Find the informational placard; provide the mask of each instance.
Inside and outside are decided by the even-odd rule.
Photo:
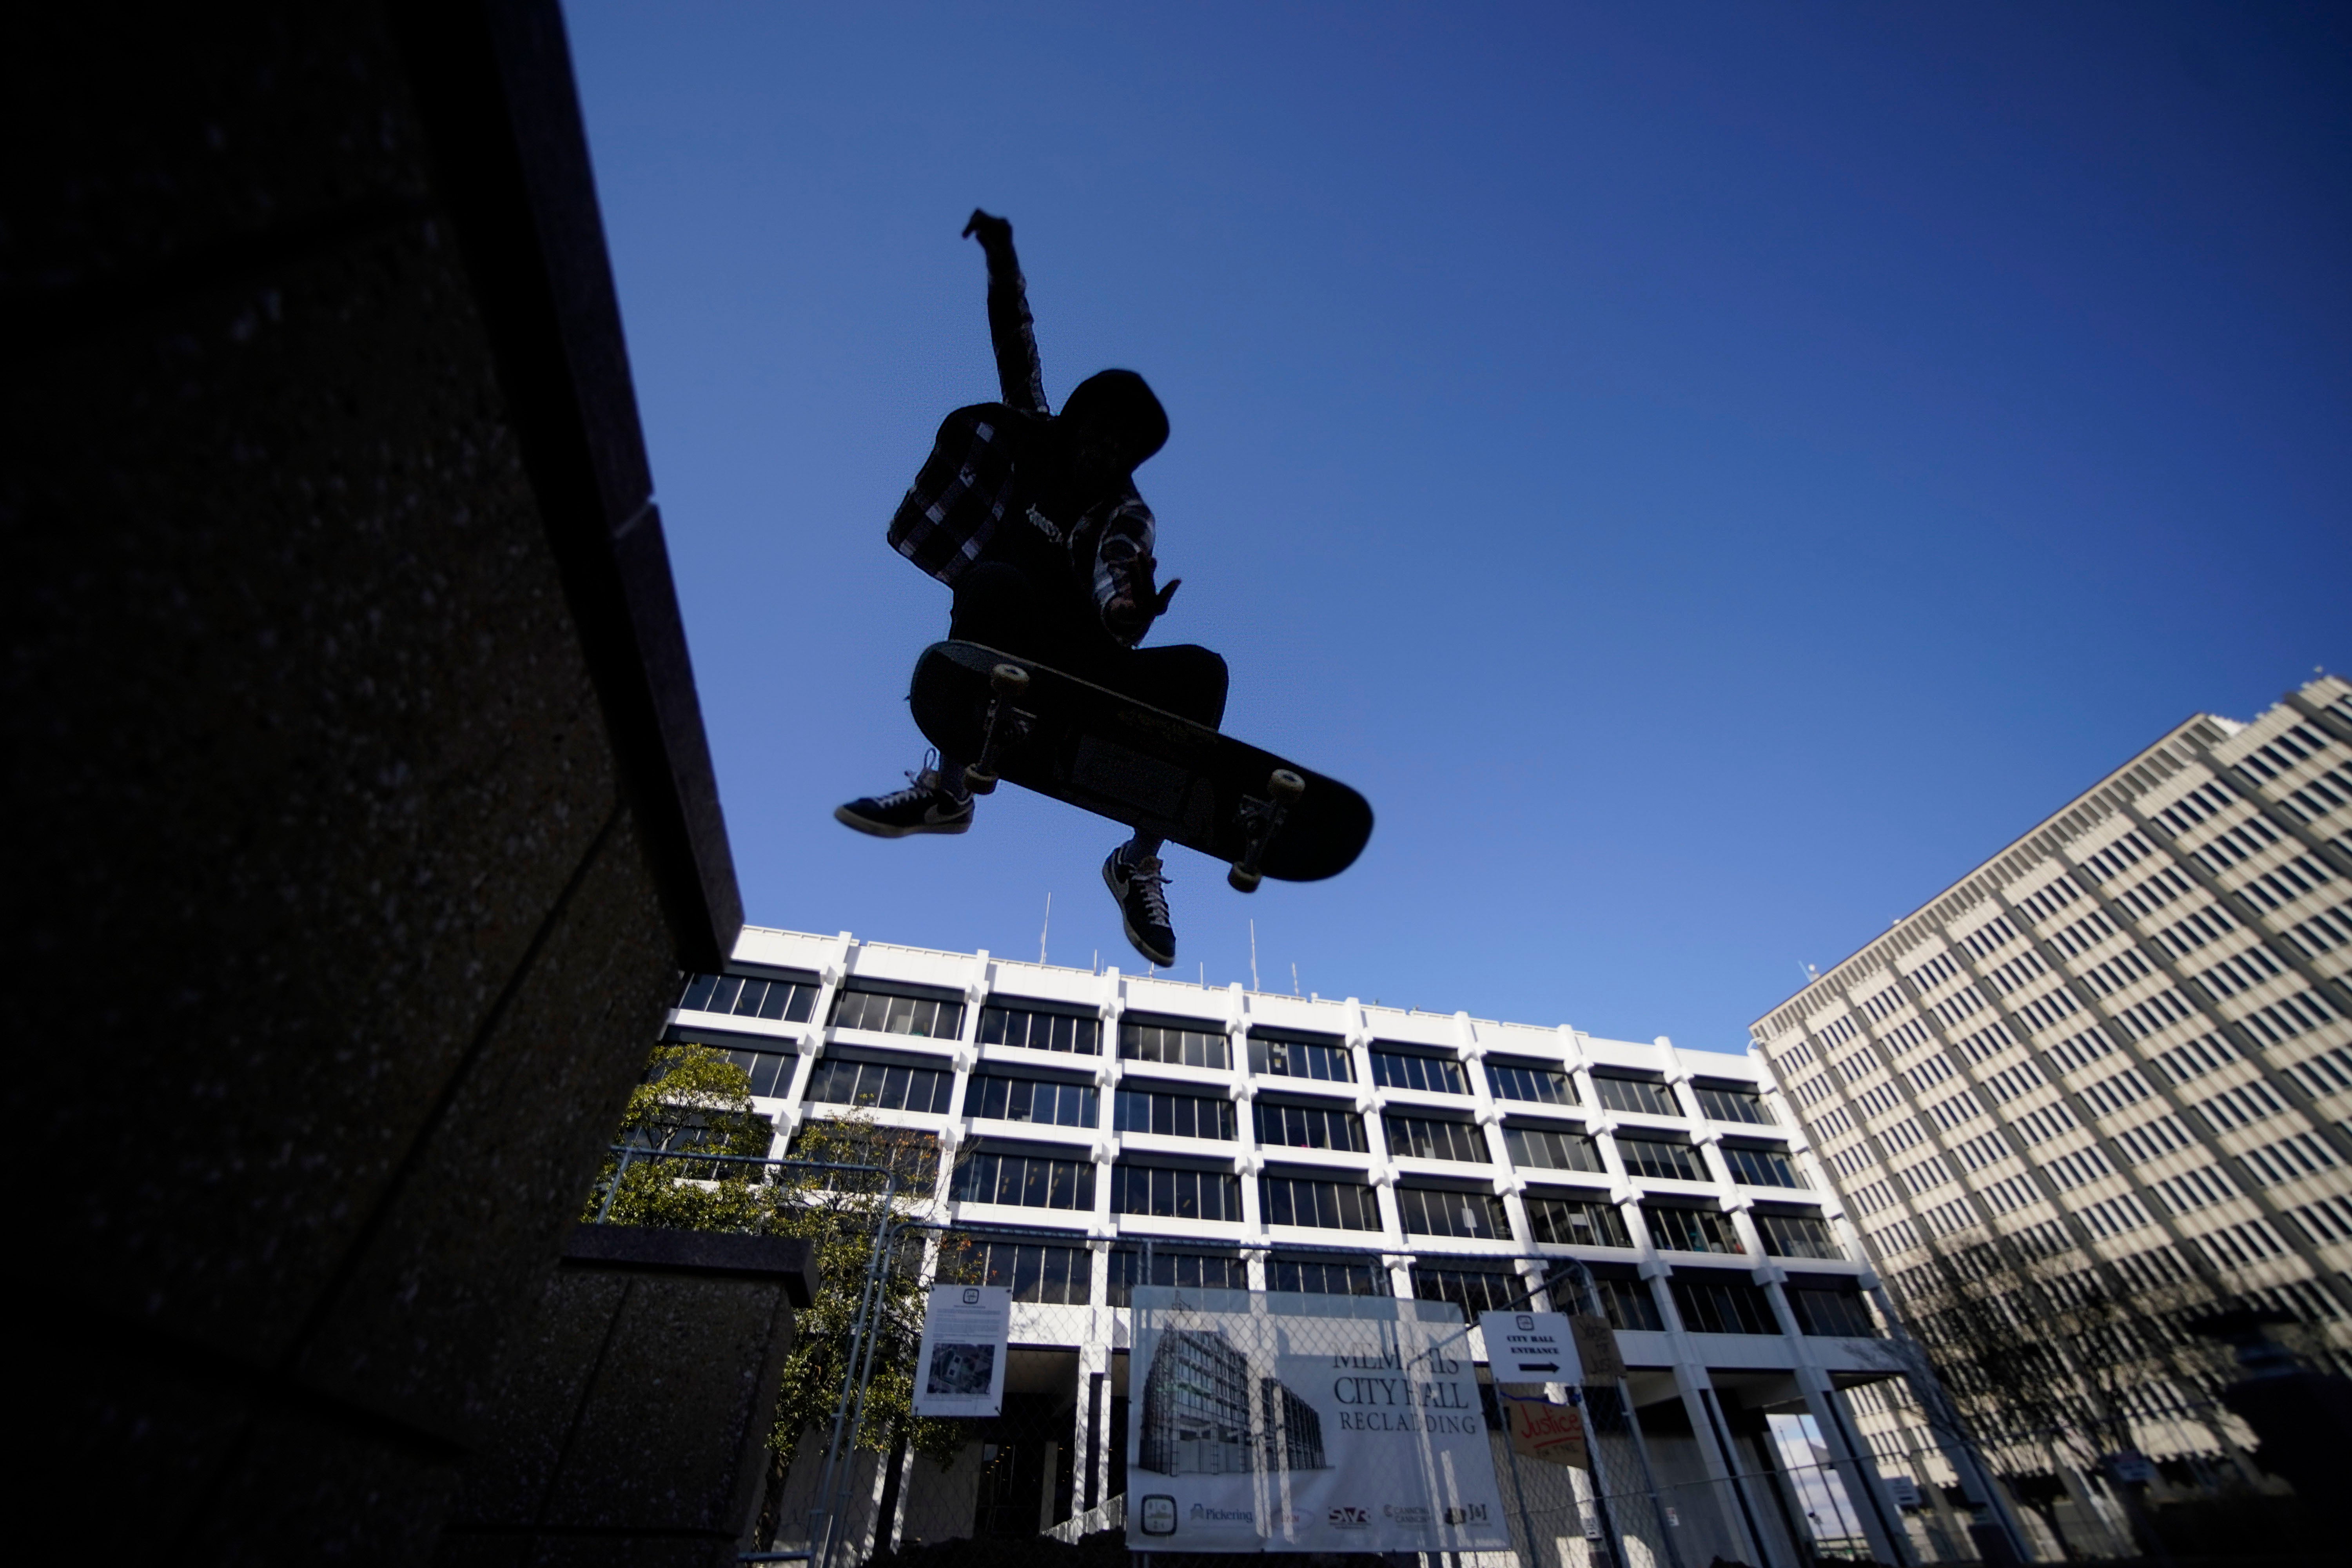
[[[1001,1415],[1010,1328],[1011,1289],[1003,1287],[939,1285],[930,1289],[919,1348],[913,1401],[915,1414],[927,1416],[992,1417]]]
[[[1627,1373],[1618,1347],[1614,1331],[1604,1315],[1581,1313],[1571,1316],[1571,1328],[1585,1383],[1609,1385],[1623,1379]]]
[[[1478,1319],[1494,1382],[1499,1383],[1565,1383],[1577,1381],[1570,1325],[1567,1313],[1529,1311],[1486,1311]]]
[[[1589,1469],[1590,1462],[1580,1409],[1573,1405],[1553,1402],[1541,1397],[1501,1393],[1502,1406],[1509,1424],[1513,1450],[1521,1456],[1559,1465]]]
[[[1136,1288],[1129,1399],[1128,1542],[1131,1550],[1166,1552],[1487,1552],[1510,1548],[1466,1327],[1453,1306],[1428,1300]]]

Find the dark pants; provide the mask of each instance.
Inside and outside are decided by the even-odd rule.
[[[951,617],[951,637],[1026,658],[1214,729],[1221,723],[1228,692],[1228,666],[1220,655],[1193,644],[1127,649],[1101,630],[1091,602],[1072,592],[1051,592],[1034,571],[1005,562],[983,562],[967,570],[957,585]]]

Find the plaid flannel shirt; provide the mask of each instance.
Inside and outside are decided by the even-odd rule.
[[[1017,423],[1050,419],[1024,280],[1011,254],[989,257],[989,317],[1003,402],[959,408],[943,421],[929,458],[890,521],[887,538],[895,550],[950,588],[988,547],[1011,513],[1011,526],[1034,528],[1063,549],[1072,571],[1089,585],[1099,615],[1117,591],[1112,565],[1153,552],[1157,522],[1131,484],[1064,530],[1028,502],[1013,452],[1021,437]]]

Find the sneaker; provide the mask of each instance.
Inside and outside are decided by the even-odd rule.
[[[1165,894],[1166,879],[1159,857],[1144,857],[1129,862],[1124,845],[1107,857],[1102,868],[1103,879],[1121,908],[1126,936],[1138,952],[1158,966],[1172,965],[1175,955],[1175,940]]]
[[[856,830],[877,837],[894,838],[917,834],[961,834],[971,826],[974,800],[968,793],[960,797],[950,792],[939,770],[928,766],[919,773],[909,773],[910,786],[877,797],[862,797],[835,808],[835,819]]]

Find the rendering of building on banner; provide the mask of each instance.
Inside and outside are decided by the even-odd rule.
[[[1707,1559],[1794,1564],[1807,1543],[1897,1561],[1900,1536],[1919,1554],[1961,1551],[1982,1514],[1964,1476],[1931,1454],[1918,1508],[1898,1507],[1860,1432],[1863,1409],[1901,1376],[1881,1331],[1878,1282],[1796,1118],[1756,1058],[1366,1001],[1295,995],[751,927],[723,973],[687,977],[664,1033],[726,1051],[742,1067],[784,1152],[813,1120],[855,1115],[911,1133],[937,1158],[919,1173],[916,1215],[971,1238],[970,1274],[1013,1294],[1000,1408],[950,1466],[905,1456],[896,1484],[861,1450],[846,1527],[857,1553],[886,1530],[896,1542],[1111,1526],[1172,1486],[1130,1484],[1129,1463],[1176,1464],[1180,1479],[1219,1475],[1309,1483],[1346,1464],[1326,1390],[1227,1335],[1186,1343],[1155,1397],[1152,1363],[1137,1355],[1134,1292],[1148,1286],[1423,1306],[1470,1325],[1487,1309],[1576,1310],[1545,1288],[1566,1259],[1581,1262],[1613,1331],[1653,1468],[1680,1524],[1629,1509],[1622,1525],[1657,1561]],[[1525,1477],[1533,1568],[1577,1563],[1603,1529],[1568,1468],[1529,1462]],[[803,1518],[821,1442],[804,1446],[781,1511]],[[1499,1408],[1477,1393],[1498,1468],[1510,1462]],[[1602,1462],[1634,1462],[1604,1430],[1592,1436]],[[1476,1389],[1489,1383],[1474,1326],[1465,1342]]]
[[[1246,1356],[1230,1342],[1223,1331],[1170,1330],[1159,1338],[1146,1378],[1138,1468],[1162,1474],[1225,1474],[1325,1468],[1319,1417],[1311,1405],[1272,1375],[1254,1376]],[[1252,1444],[1250,1396],[1255,1385],[1261,1405],[1260,1444]]]
[[[1906,1309],[1927,1322],[1961,1280],[2045,1276],[2055,1292],[2075,1279],[2192,1336],[2196,1321],[2226,1306],[2252,1308],[2298,1324],[2317,1355],[2352,1358],[2352,682],[2328,676],[2310,682],[2250,723],[2201,713],[2189,718],[1753,1025],[1753,1057],[1794,1106],[1873,1262]],[[2152,1474],[2158,1499],[2262,1481],[2216,1426],[2213,1404],[2157,1357],[2132,1373],[2135,1450],[2114,1456],[2110,1476]],[[2087,1550],[2124,1550],[2120,1503],[2097,1476],[2066,1476],[2066,1525]],[[1916,1409],[1864,1394],[1861,1426],[1885,1453],[1911,1456],[1927,1447]],[[1944,1478],[1904,1458],[1894,1468],[1923,1492]]]

